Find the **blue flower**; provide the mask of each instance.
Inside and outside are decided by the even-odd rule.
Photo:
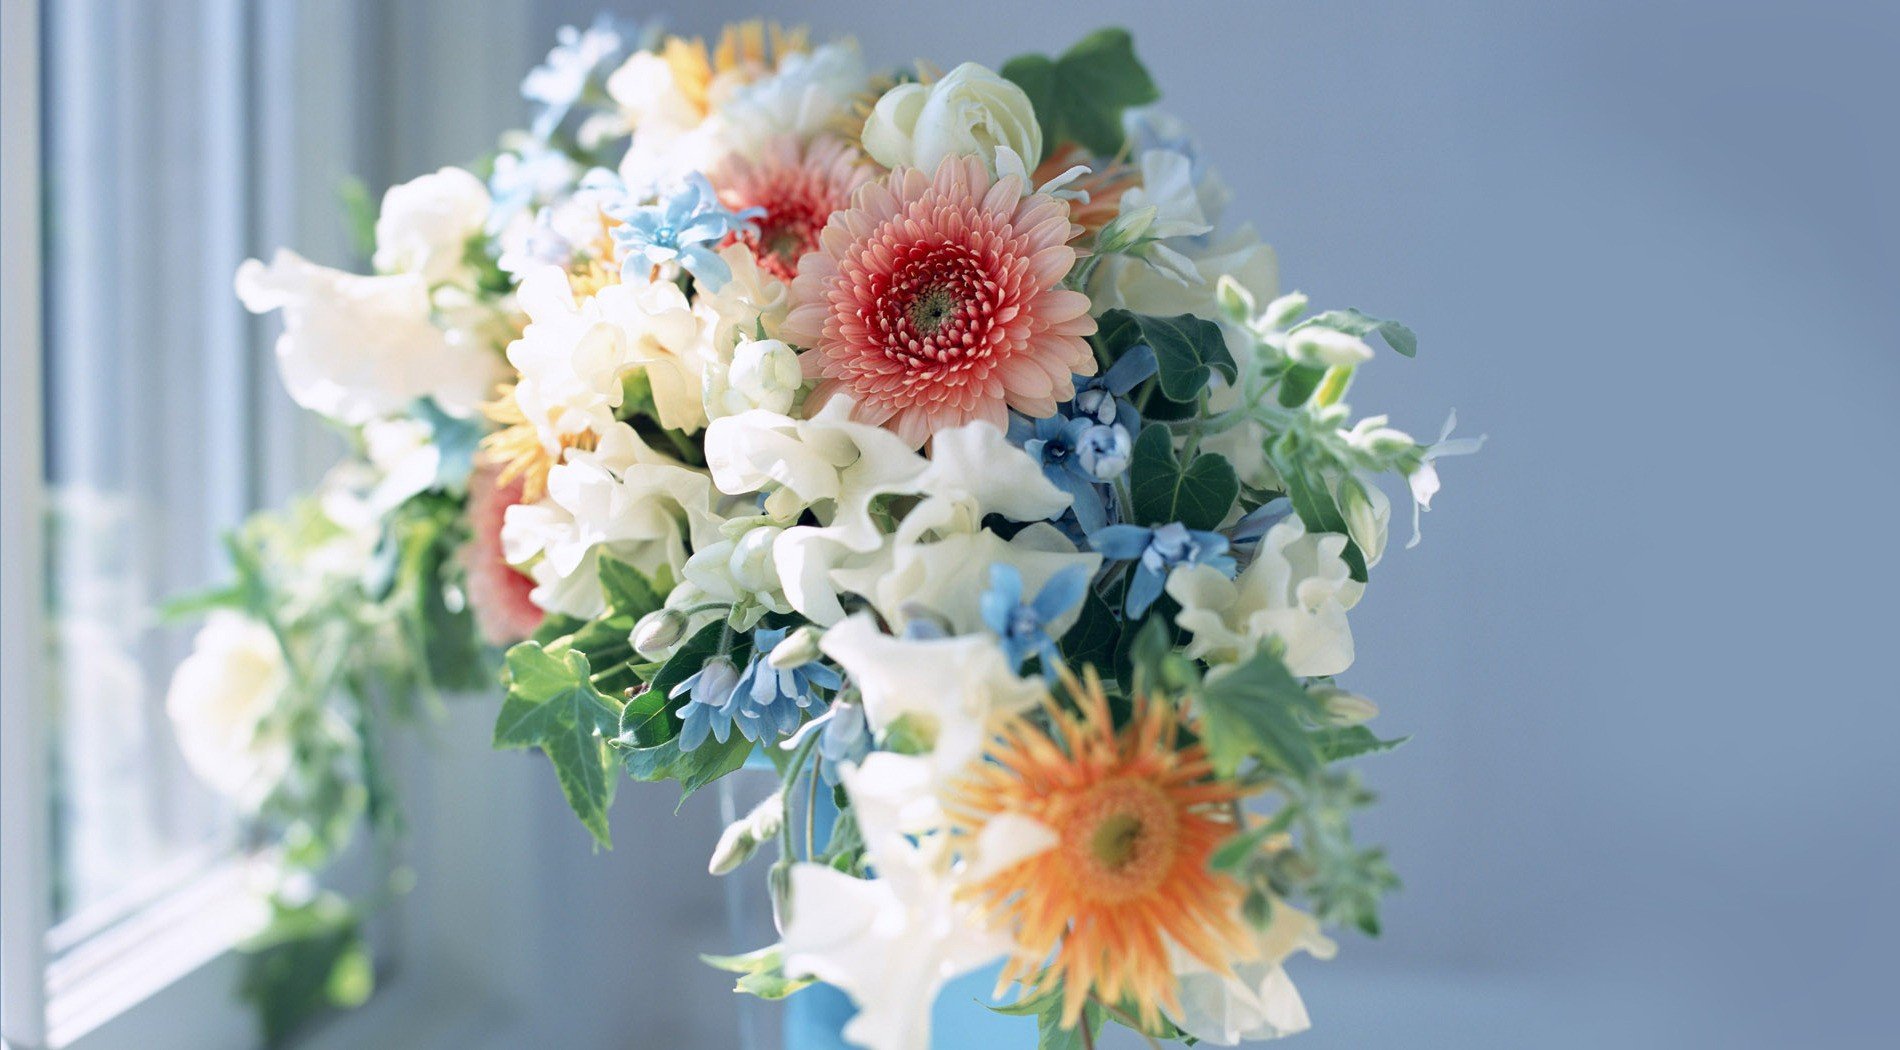
[[[1005,562],[991,565],[989,589],[980,597],[980,610],[985,623],[998,637],[1013,668],[1019,669],[1032,656],[1040,657],[1040,667],[1045,678],[1054,679],[1061,659],[1056,641],[1048,632],[1049,624],[1081,602],[1087,590],[1090,574],[1087,566],[1073,565],[1050,578],[1032,600],[1024,601],[1024,583],[1018,568]]]
[[[563,152],[537,140],[522,144],[517,151],[500,153],[495,159],[488,186],[493,204],[484,230],[491,236],[498,235],[522,212],[555,198],[573,188],[580,173],[580,167]]]
[[[521,92],[524,98],[537,104],[538,108],[530,131],[536,139],[545,140],[557,129],[572,108],[584,95],[590,79],[613,63],[623,52],[623,36],[610,16],[602,13],[585,32],[570,25],[557,30],[557,45],[549,52],[543,64],[530,71],[522,81]]]
[[[1131,439],[1139,428],[1139,417],[1127,397],[1134,387],[1156,374],[1158,366],[1156,357],[1151,347],[1144,343],[1131,347],[1107,370],[1097,375],[1077,378],[1075,394],[1069,415],[1088,418],[1105,425],[1120,423],[1129,430]]]
[[[1229,540],[1217,533],[1189,529],[1177,522],[1151,528],[1125,524],[1109,526],[1090,535],[1091,546],[1110,560],[1135,562],[1126,595],[1126,613],[1131,618],[1141,617],[1161,594],[1167,575],[1177,566],[1188,564],[1209,565],[1231,578],[1237,571],[1236,561],[1228,552]]]
[[[613,230],[614,241],[624,254],[623,278],[643,280],[649,268],[676,261],[708,291],[716,291],[730,280],[730,269],[713,249],[728,236],[750,228],[753,222],[764,215],[764,209],[754,207],[735,212],[722,205],[705,175],[696,172],[689,175],[680,191],[655,205],[626,208],[615,213],[623,222]]]
[[[689,700],[679,711],[683,724],[679,739],[680,751],[691,752],[702,743],[710,732],[722,743],[729,738],[733,717],[730,707],[739,677],[738,670],[730,659],[720,656],[708,661],[702,668],[679,683],[669,694],[669,700],[687,693]]]
[[[681,751],[691,751],[703,742],[709,731],[721,744],[727,741],[735,725],[742,737],[754,741],[788,735],[797,729],[804,713],[818,701],[813,687],[835,690],[843,683],[836,670],[815,661],[789,668],[775,668],[767,661],[771,652],[785,637],[788,630],[759,628],[753,635],[754,655],[742,672],[734,672],[731,661],[721,656],[674,689],[672,697],[690,689],[691,699],[682,709]]]
[[[868,755],[872,746],[872,738],[862,705],[837,700],[819,720],[825,723],[817,748],[823,761],[821,771],[827,782],[835,786],[839,781],[838,767],[844,763],[859,763]]]
[[[1098,424],[1086,417],[1072,419],[1057,415],[1034,421],[1012,416],[1009,437],[1039,463],[1046,478],[1071,496],[1075,516],[1085,532],[1102,528],[1108,523],[1106,502],[1099,483],[1114,477],[1101,478],[1092,473],[1082,461],[1081,452],[1085,439]]]

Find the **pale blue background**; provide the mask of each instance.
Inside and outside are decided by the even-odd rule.
[[[1900,17],[1892,4],[1402,2],[1213,4],[717,0],[679,13],[673,24],[699,32],[751,12],[855,34],[875,60],[999,61],[1022,50],[1057,51],[1097,24],[1129,25],[1170,106],[1195,123],[1247,216],[1279,247],[1285,286],[1411,322],[1423,341],[1419,360],[1382,359],[1351,400],[1429,436],[1449,406],[1493,441],[1481,458],[1451,462],[1421,549],[1391,552],[1354,620],[1362,658],[1346,681],[1384,705],[1383,728],[1417,740],[1367,771],[1386,797],[1367,834],[1388,844],[1407,884],[1378,943],[1346,935],[1339,961],[1295,968],[1319,1027],[1296,1047],[1868,1046],[1890,1032],[1900,876],[1900,691],[1892,676],[1900,340],[1896,340]],[[644,976],[583,1007],[672,1031],[714,1032],[731,1017],[719,975],[658,978],[703,942],[615,938],[608,927],[640,913],[630,899],[606,915],[565,904],[607,968],[631,952]],[[705,834],[662,819],[673,799],[626,791],[615,821],[627,841]],[[621,849],[611,890],[660,875],[656,852]],[[548,845],[590,863],[578,829],[561,825],[550,776]],[[546,5],[537,41],[596,5],[564,0]],[[670,877],[694,878],[697,863],[665,861]]]

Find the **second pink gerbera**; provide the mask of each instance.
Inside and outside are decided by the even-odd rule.
[[[852,398],[856,420],[888,427],[914,447],[921,447],[934,432],[978,419],[1006,428],[1009,408],[1034,418],[1047,417],[1074,394],[1073,375],[1095,373],[1095,360],[1085,337],[1096,330],[1086,294],[1060,287],[1078,255],[1069,242],[1077,235],[1064,200],[1027,192],[1020,177],[994,178],[975,157],[950,157],[934,173],[902,168],[858,190],[849,209],[835,214],[820,235],[819,248],[802,258],[792,290],[794,306],[782,328],[786,339],[807,348],[802,357],[807,377],[818,380],[811,409],[838,395]]]
[[[753,249],[763,269],[782,280],[792,281],[800,256],[817,247],[819,234],[833,213],[848,206],[854,190],[872,177],[876,169],[856,148],[835,138],[822,136],[802,148],[796,138],[781,137],[771,141],[756,159],[734,155],[712,172],[711,180],[722,202],[736,211],[754,207],[764,210],[763,218],[731,239],[743,240]]]

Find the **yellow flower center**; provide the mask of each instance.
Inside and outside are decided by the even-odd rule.
[[[1076,877],[1076,892],[1096,901],[1111,902],[1131,899],[1153,892],[1172,865],[1178,838],[1178,815],[1173,804],[1157,786],[1145,780],[1115,779],[1096,785],[1075,798],[1057,824],[1064,829],[1062,848]]]

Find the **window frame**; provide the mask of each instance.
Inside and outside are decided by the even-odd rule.
[[[258,1045],[253,1010],[234,995],[243,960],[233,947],[258,918],[241,857],[208,864],[198,876],[59,960],[50,957],[49,723],[43,699],[45,450],[43,136],[44,0],[0,0],[5,167],[0,402],[7,429],[0,478],[0,810],[0,1042],[8,1050],[112,1050],[174,1046],[218,1050]],[[458,0],[420,0],[391,9],[374,0],[286,0],[281,4],[202,0],[243,47],[244,69],[229,79],[234,109],[205,117],[240,129],[242,152],[224,154],[245,207],[235,227],[214,225],[207,237],[240,238],[248,255],[286,245],[319,261],[340,263],[351,255],[347,232],[337,218],[336,184],[344,174],[387,185],[456,160],[522,115],[511,77],[540,55],[531,0],[495,0],[474,20]],[[470,802],[415,826],[406,859],[424,881],[422,899],[398,900],[371,927],[379,968],[378,991],[365,1007],[316,1027],[300,1044],[311,1050],[337,1050],[374,1043],[393,1031],[416,1047],[513,1047],[533,1039],[533,1011],[515,997],[534,977],[530,961],[506,950],[536,936],[532,912],[518,907],[543,874],[526,851],[493,852],[494,841],[527,841],[537,827],[531,800],[543,772],[518,756],[493,754],[483,719],[432,726],[433,740],[402,743],[397,770],[422,800]],[[238,315],[211,328],[215,337],[250,356],[250,389],[238,393],[260,450],[253,462],[248,502],[270,507],[307,488],[336,457],[335,438],[282,392],[269,351],[276,323]],[[201,309],[230,311],[232,298],[221,287]],[[471,869],[487,873],[478,883],[454,880]],[[406,954],[431,965],[402,966]]]

